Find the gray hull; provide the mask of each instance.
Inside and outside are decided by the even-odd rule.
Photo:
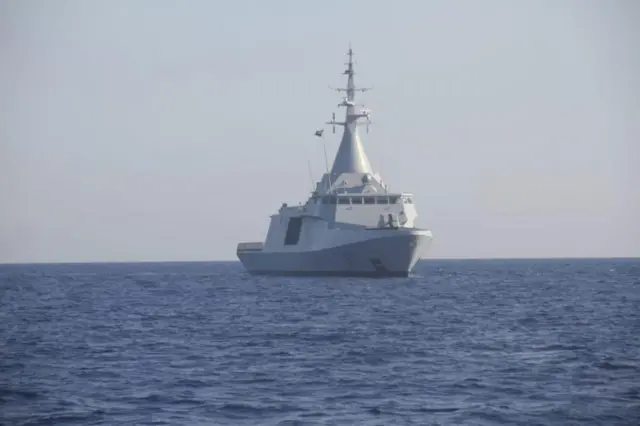
[[[394,233],[389,235],[321,250],[294,252],[240,251],[236,254],[244,266],[250,273],[257,275],[306,276],[352,276],[375,277],[407,277],[410,273],[429,243],[431,238],[422,234],[404,233],[398,234]]]

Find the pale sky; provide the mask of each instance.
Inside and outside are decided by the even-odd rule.
[[[356,83],[375,87],[362,97],[377,124],[361,136],[371,163],[393,190],[415,193],[419,226],[433,230],[435,240],[427,257],[525,257],[640,256],[640,2],[607,0],[286,1],[0,0],[0,262],[65,261],[234,260],[237,241],[262,241],[270,218],[283,202],[304,202],[310,191],[308,160],[317,181],[325,167],[321,140],[312,135],[336,111],[341,97],[327,86],[342,86],[345,54],[350,41],[356,53]],[[330,162],[341,138],[324,125]]]

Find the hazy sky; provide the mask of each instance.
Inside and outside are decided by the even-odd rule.
[[[430,257],[640,256],[640,2],[607,0],[363,1],[183,1],[52,1],[0,1],[0,262],[47,261],[187,260],[235,259],[236,242],[264,239],[269,217],[283,202],[296,203],[309,196],[309,158],[317,180],[325,167],[321,141],[312,135],[337,109],[340,96],[326,87],[343,85],[344,54],[351,41],[357,57],[356,83],[375,86],[363,99],[372,110],[376,126],[361,136],[373,166],[393,190],[415,193],[419,225],[433,230],[435,238]],[[341,136],[328,132],[327,145],[331,161]]]

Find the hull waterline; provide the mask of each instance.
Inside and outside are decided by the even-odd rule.
[[[403,232],[398,235],[392,235],[374,238],[319,250],[313,250],[297,252],[272,252],[256,251],[238,252],[238,257],[247,271],[254,275],[291,276],[332,276],[355,277],[408,277],[419,259],[428,246],[431,240],[431,233],[427,232]]]

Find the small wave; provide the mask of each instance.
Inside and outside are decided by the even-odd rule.
[[[472,379],[466,379],[462,381],[457,383],[453,383],[452,387],[460,389],[472,390],[473,389],[486,389],[487,387],[488,386],[482,383],[478,380]]]
[[[638,370],[638,367],[633,365],[622,363],[606,361],[604,361],[597,364],[598,367],[605,370]]]
[[[189,398],[182,398],[174,400],[170,403],[173,405],[199,405],[203,404],[203,401],[195,399]]]
[[[38,398],[40,396],[37,392],[23,390],[5,389],[0,389],[0,398],[5,399],[17,398],[31,400]]]
[[[273,378],[265,377],[257,377],[253,378],[239,379],[235,379],[230,383],[237,384],[244,384],[253,385],[271,383],[275,382],[277,381]]]
[[[158,282],[154,280],[142,278],[134,278],[134,283],[146,288],[158,287]]]
[[[538,319],[532,316],[526,316],[528,317],[521,318],[517,320],[517,322],[518,324],[526,326],[535,325],[539,322]]]
[[[145,396],[143,396],[136,398],[138,401],[153,402],[161,402],[165,400],[165,398],[161,395],[156,393],[152,393]]]
[[[282,421],[276,424],[278,425],[275,426],[303,426],[309,424],[305,422],[300,420],[294,419],[290,420],[288,419]]]
[[[210,386],[210,384],[202,380],[196,379],[182,378],[184,379],[180,379],[173,385],[178,387],[197,388],[206,387]]]
[[[246,403],[234,402],[226,403],[219,407],[216,411],[222,414],[235,417],[240,416],[264,416],[269,414],[284,413],[288,413],[301,410],[300,408],[291,406],[286,404],[255,405]]]
[[[257,406],[249,404],[243,403],[234,403],[230,402],[222,405],[219,409],[222,410],[238,411],[255,412],[261,412],[273,410],[282,411],[282,410],[287,411],[289,410],[285,406],[277,406],[273,405],[265,406]]]
[[[622,393],[621,396],[632,400],[640,400],[640,387],[633,387]]]
[[[554,344],[545,345],[537,346],[533,347],[533,350],[542,352],[545,351],[560,351],[564,350],[569,351],[573,351],[586,349],[586,346],[574,345]]]
[[[418,412],[431,413],[448,413],[455,412],[459,410],[459,408],[455,407],[449,407],[433,408],[424,407],[417,409]]]
[[[88,424],[97,420],[103,416],[105,412],[101,410],[96,410],[88,413],[64,413],[33,417],[30,420],[29,425],[42,425],[44,426],[64,424],[80,424],[78,425]]]
[[[382,414],[382,410],[378,407],[373,407],[368,410],[368,412],[375,415],[379,415]]]

